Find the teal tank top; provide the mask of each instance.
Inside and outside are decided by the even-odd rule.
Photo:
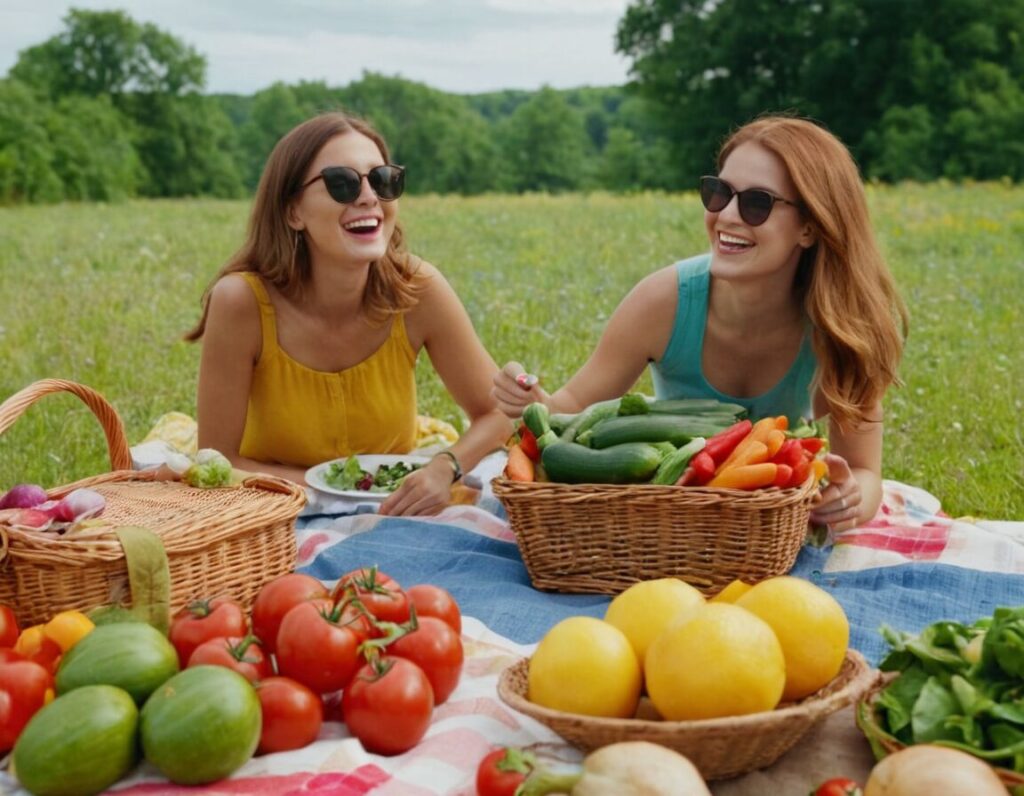
[[[716,390],[704,377],[701,364],[707,316],[710,279],[710,253],[680,261],[676,266],[678,281],[678,302],[672,335],[662,358],[650,364],[657,398],[711,398],[739,404],[747,408],[752,418],[785,414],[793,425],[801,419],[812,417],[811,385],[817,367],[809,332],[805,333],[798,355],[787,373],[773,388],[759,396],[744,398],[727,395]]]

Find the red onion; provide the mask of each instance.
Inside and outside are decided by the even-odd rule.
[[[47,494],[40,486],[33,484],[20,484],[11,488],[0,500],[0,509],[32,508],[48,500]]]
[[[105,510],[105,498],[96,491],[85,488],[79,488],[65,496],[55,508],[54,517],[57,521],[75,522],[97,516]]]

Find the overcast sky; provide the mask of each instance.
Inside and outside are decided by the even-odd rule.
[[[0,0],[0,74],[5,74],[17,60],[18,52],[61,32],[63,18],[71,7],[98,10],[122,9],[138,22],[151,22],[193,46],[207,58],[207,91],[250,94],[277,81],[322,80],[335,87],[358,79],[364,70],[405,77],[451,92],[470,93],[509,88],[535,89],[545,84],[558,88],[592,85],[618,85],[626,82],[628,62],[614,52],[614,32],[629,0],[236,0],[76,0]]]

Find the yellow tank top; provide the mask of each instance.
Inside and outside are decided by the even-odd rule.
[[[403,315],[395,316],[388,339],[366,359],[340,372],[316,371],[296,361],[280,348],[277,337],[276,316],[270,298],[258,274],[242,273],[257,297],[261,317],[262,351],[254,369],[240,454],[258,461],[308,467],[327,460],[355,454],[406,453],[415,448],[416,416],[415,354],[408,340]]]

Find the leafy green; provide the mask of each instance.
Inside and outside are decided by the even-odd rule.
[[[389,493],[394,491],[408,474],[420,468],[422,464],[410,464],[400,460],[392,464],[381,464],[374,474],[362,469],[357,456],[351,456],[343,462],[332,462],[324,473],[324,480],[331,486],[341,490],[365,491],[379,493]]]
[[[876,702],[884,730],[904,743],[939,743],[969,752],[981,758],[1024,772],[1024,608],[997,608],[993,616],[968,625],[947,621],[933,623],[914,636],[883,625],[881,632],[891,648],[879,668],[901,673],[880,692]]]
[[[202,449],[196,455],[195,462],[186,470],[182,477],[185,482],[194,487],[203,488],[209,488],[225,486],[231,482],[232,474],[232,466],[229,460],[218,452],[212,449]]]

